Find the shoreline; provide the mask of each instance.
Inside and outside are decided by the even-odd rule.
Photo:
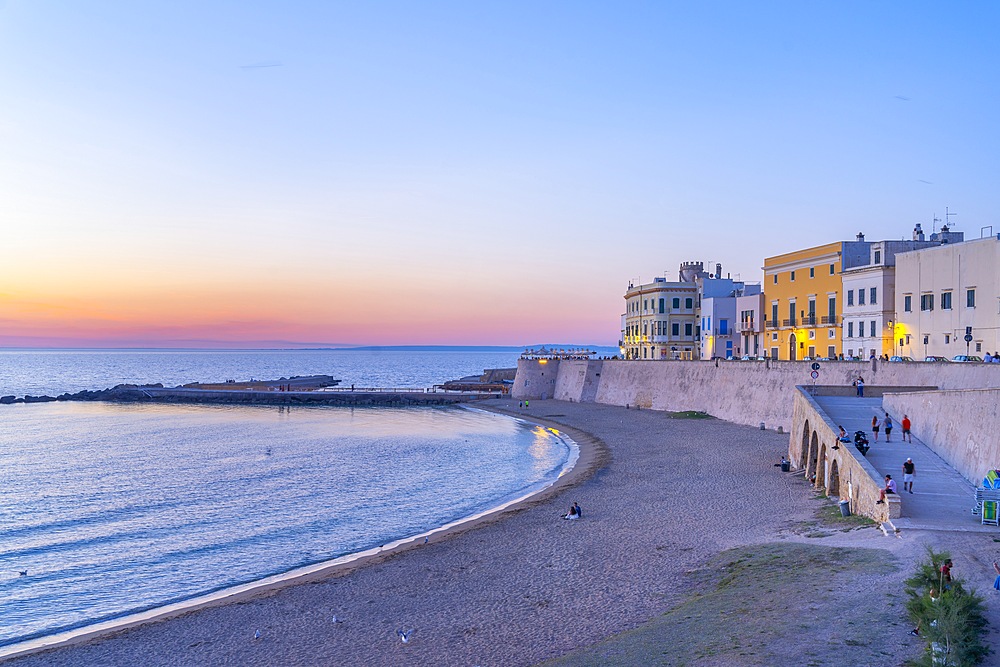
[[[576,474],[518,506],[454,530],[427,545],[384,554],[307,583],[283,586],[234,603],[217,605],[59,649],[50,649],[10,661],[18,667],[74,667],[93,664],[155,667],[253,665],[307,666],[329,664],[399,667],[433,665],[444,667],[536,667],[540,665],[635,664],[620,661],[619,645],[636,641],[637,633],[697,598],[699,580],[723,586],[732,570],[714,571],[719,555],[766,553],[769,546],[872,547],[889,570],[862,572],[846,586],[832,585],[821,568],[806,587],[782,585],[780,561],[774,585],[754,589],[761,611],[774,611],[784,640],[778,641],[770,629],[748,627],[755,615],[726,606],[712,620],[719,629],[711,639],[698,619],[676,627],[649,647],[650,664],[668,661],[676,646],[701,656],[703,664],[736,664],[761,667],[804,660],[819,667],[847,664],[894,667],[917,656],[921,645],[907,634],[910,626],[896,599],[925,545],[948,546],[962,576],[975,583],[988,569],[980,563],[994,549],[987,535],[906,531],[890,539],[873,527],[846,532],[817,520],[819,509],[835,510],[798,475],[780,473],[774,465],[788,449],[788,435],[713,419],[687,419],[656,410],[628,410],[615,406],[532,400],[530,410],[517,411],[517,401],[497,404],[499,411],[566,432],[573,438],[584,432],[594,437],[593,459],[579,462]],[[566,522],[559,517],[573,500],[583,506],[583,520]],[[848,607],[857,623],[830,623]],[[405,645],[397,638],[397,629],[412,630]]]
[[[606,456],[606,447],[598,440],[586,433],[506,410],[465,403],[460,407],[499,414],[553,430],[569,441],[571,452],[566,464],[569,468],[562,471],[557,478],[542,488],[489,509],[451,522],[416,535],[401,538],[377,547],[291,570],[195,597],[56,633],[0,646],[0,663],[109,637],[147,624],[167,621],[206,609],[240,603],[272,595],[288,588],[347,575],[356,570],[379,563],[425,545],[451,539],[470,530],[502,520],[507,516],[539,503],[592,475]],[[577,454],[575,461],[571,453],[575,445]]]

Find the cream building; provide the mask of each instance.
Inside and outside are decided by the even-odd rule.
[[[866,359],[872,356],[895,355],[900,351],[894,340],[895,312],[896,258],[898,253],[939,246],[945,238],[955,241],[961,241],[961,234],[952,233],[951,237],[942,237],[938,234],[932,235],[932,240],[925,240],[919,223],[914,230],[912,240],[889,240],[870,243],[868,262],[860,265],[844,269],[842,273],[843,287],[843,303],[842,346],[844,356]]]
[[[697,313],[698,287],[695,281],[704,266],[700,263],[681,265],[681,281],[670,282],[663,278],[656,278],[653,282],[639,285],[629,284],[625,297],[626,311],[622,317],[620,352],[624,359],[694,359],[698,357],[698,340],[700,333],[697,324]]]
[[[956,243],[951,242],[931,248],[902,253],[896,256],[896,283],[894,337],[896,348],[903,355],[921,359],[928,355],[951,357],[968,353],[980,356],[1000,350],[1000,235]],[[971,326],[971,341],[967,344],[964,337]]]

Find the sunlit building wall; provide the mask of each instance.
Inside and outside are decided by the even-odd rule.
[[[950,358],[968,353],[980,356],[1000,350],[1000,235],[968,241],[947,244],[900,254],[896,256],[895,344],[902,354],[916,359],[931,355]],[[965,339],[967,327],[971,327],[972,340],[967,344]]]
[[[764,262],[765,321],[764,346],[770,358],[784,360],[824,357],[834,357],[841,353],[842,289],[841,270],[868,263],[870,243],[865,241],[862,233],[856,241],[840,241],[767,258]]]

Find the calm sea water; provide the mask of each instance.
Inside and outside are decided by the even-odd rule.
[[[0,646],[159,606],[416,535],[507,502],[549,484],[562,472],[574,449],[561,435],[516,420],[467,408],[306,408],[49,403],[0,406]],[[70,387],[40,382],[30,391],[26,380],[48,366],[72,378],[72,364],[87,364],[90,380],[75,385],[81,388],[148,379],[173,382],[231,376],[236,378],[329,372],[337,368],[332,353],[211,353],[150,353],[150,368],[163,374],[153,378],[144,372],[127,377],[142,354],[54,353],[35,355],[38,366],[4,355],[26,393],[57,393]],[[354,377],[356,383],[407,385],[474,373],[501,360],[494,355],[458,355],[424,371],[369,370]],[[178,359],[209,361],[179,379]],[[418,368],[420,362],[395,356],[392,369]],[[242,370],[237,358],[258,364],[253,371]]]
[[[359,387],[430,387],[448,380],[481,373],[487,368],[516,368],[519,352],[439,351],[416,352],[395,350],[377,351],[324,350],[203,350],[0,350],[0,395],[55,395],[87,389],[103,389],[124,383],[161,383],[168,387],[194,382],[216,382],[225,380],[274,379],[296,375],[326,374]]]

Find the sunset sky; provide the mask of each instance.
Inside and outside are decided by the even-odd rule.
[[[908,237],[918,221],[929,231],[949,206],[959,230],[976,239],[985,225],[1000,233],[1000,54],[1000,3],[862,2],[137,2],[0,0],[0,346],[106,347],[569,343],[615,345],[627,282],[676,275],[680,261],[701,260],[758,283],[764,257],[865,234],[869,240]]]

